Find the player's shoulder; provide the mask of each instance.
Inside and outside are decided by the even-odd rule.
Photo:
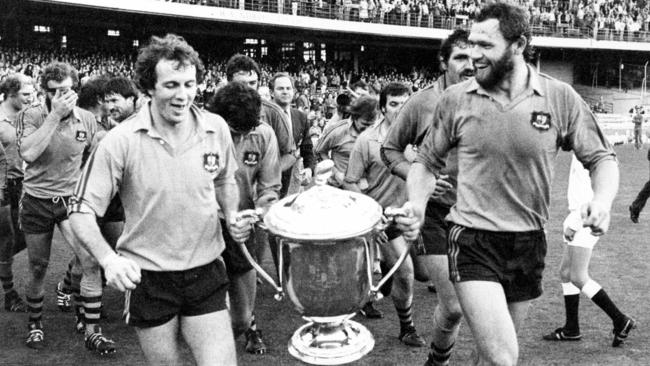
[[[271,126],[268,125],[263,123],[261,123],[255,127],[254,132],[255,134],[259,135],[266,141],[270,141],[275,140],[275,133]]]
[[[327,127],[323,133],[323,136],[342,133],[347,130],[348,127],[349,129],[350,119],[344,119],[342,120],[336,121],[335,123]]]
[[[76,117],[84,121],[85,122],[96,124],[96,120],[94,114],[89,111],[85,109],[78,107],[75,106],[73,112]]]

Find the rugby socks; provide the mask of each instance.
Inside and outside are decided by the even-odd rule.
[[[453,342],[449,347],[445,348],[440,348],[432,342],[428,358],[428,364],[437,365],[448,365],[449,360],[454,346]]]
[[[579,324],[579,303],[580,289],[570,282],[566,283],[562,283],[562,287],[565,304],[566,320],[563,328],[567,335],[576,335],[580,333]]]
[[[44,297],[42,296],[33,298],[27,295],[26,300],[28,306],[29,316],[29,323],[39,324],[42,318],[42,314],[43,304]]]
[[[412,305],[405,308],[401,308],[396,305],[395,308],[397,312],[399,318],[400,324],[400,334],[403,334],[413,329],[415,329],[412,317]]]
[[[96,326],[99,322],[101,314],[101,304],[102,296],[87,297],[80,296],[83,306],[83,314],[85,321],[85,331],[86,337],[96,332]]]
[[[0,281],[5,294],[6,294],[10,293],[14,291],[13,286],[14,288],[13,277],[11,274],[7,276],[2,276],[0,277]],[[4,265],[4,263],[0,263],[0,265]]]
[[[598,283],[590,279],[582,288],[582,292],[588,297],[608,315],[617,326],[616,323],[625,318],[624,314],[619,310],[609,297],[605,291]]]

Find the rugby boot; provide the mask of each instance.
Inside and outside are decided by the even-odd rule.
[[[30,322],[28,325],[29,332],[26,341],[26,346],[33,349],[43,349],[45,345],[44,344],[44,333],[42,329],[42,324],[39,320],[38,322]]]
[[[383,318],[383,313],[374,307],[373,303],[371,302],[367,302],[359,311],[363,316],[369,319],[378,319]]]
[[[15,290],[5,293],[4,304],[5,310],[11,312],[18,312],[22,313],[27,312],[27,304],[23,301]]]
[[[245,333],[246,343],[245,349],[247,353],[256,354],[265,354],[267,351],[267,349],[262,338],[262,334],[260,330],[253,330],[249,328]]]
[[[623,319],[615,324],[613,332],[614,338],[612,344],[613,347],[618,347],[622,345],[627,338],[631,330],[637,327],[636,321],[628,316],[624,316]]]
[[[85,347],[90,351],[92,351],[102,356],[114,353],[116,352],[115,344],[113,340],[107,338],[102,334],[101,329],[98,325],[94,325],[93,330],[91,334],[85,336]]]
[[[575,333],[566,331],[564,328],[558,328],[550,333],[543,336],[543,340],[550,341],[577,341],[581,340],[582,336],[579,332]]]
[[[56,288],[57,301],[57,305],[61,311],[66,312],[70,312],[72,309],[72,294],[64,291],[62,282],[58,282]]]
[[[422,347],[426,345],[425,341],[422,337],[417,334],[416,328],[411,326],[401,331],[398,339],[404,344],[411,347]]]

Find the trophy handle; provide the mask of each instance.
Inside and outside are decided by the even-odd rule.
[[[284,298],[284,292],[282,286],[281,287],[282,281],[282,251],[281,247],[282,243],[280,243],[279,254],[280,252],[279,267],[279,279],[280,285],[278,286],[273,279],[255,260],[249,252],[246,247],[245,243],[240,243],[240,248],[244,254],[246,258],[253,267],[269,284],[275,288],[276,292],[274,296],[275,300],[280,301]]]
[[[276,292],[274,296],[275,300],[280,301],[284,298],[284,291],[282,287],[282,270],[283,266],[282,249],[283,239],[280,239],[279,248],[279,286],[273,279],[255,260],[249,252],[244,243],[239,243],[241,250],[248,261],[253,267],[271,286],[275,288]],[[259,214],[254,210],[246,210],[239,213],[237,219],[239,220],[244,219],[248,219],[255,223],[263,229],[267,229],[259,219]]]
[[[365,237],[363,239],[365,244],[369,283],[371,284],[370,293],[371,297],[376,299],[381,287],[390,279],[401,265],[409,254],[411,243],[407,241],[407,245],[402,253],[396,262],[388,272],[383,277],[376,286],[373,286],[370,254],[369,245]],[[389,207],[385,209],[381,222],[377,224],[375,230],[379,231],[383,231],[388,225],[392,221],[398,216],[406,216],[407,212],[400,208]]]
[[[376,286],[372,285],[373,282],[372,275],[370,252],[369,244],[365,238],[363,238],[366,250],[367,270],[370,285],[371,283],[370,294],[371,298],[377,299],[377,294],[379,293],[380,289],[393,275],[402,264],[406,258],[409,254],[410,243],[407,242],[408,246],[404,250],[396,262],[387,273],[383,277]]]

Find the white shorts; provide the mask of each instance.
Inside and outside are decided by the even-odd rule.
[[[563,228],[566,232],[567,227],[576,230],[572,241],[567,241],[565,238],[564,240],[567,245],[581,247],[591,249],[593,249],[600,237],[592,235],[590,227],[582,227],[582,221],[577,221],[575,215],[568,215],[563,224]]]

